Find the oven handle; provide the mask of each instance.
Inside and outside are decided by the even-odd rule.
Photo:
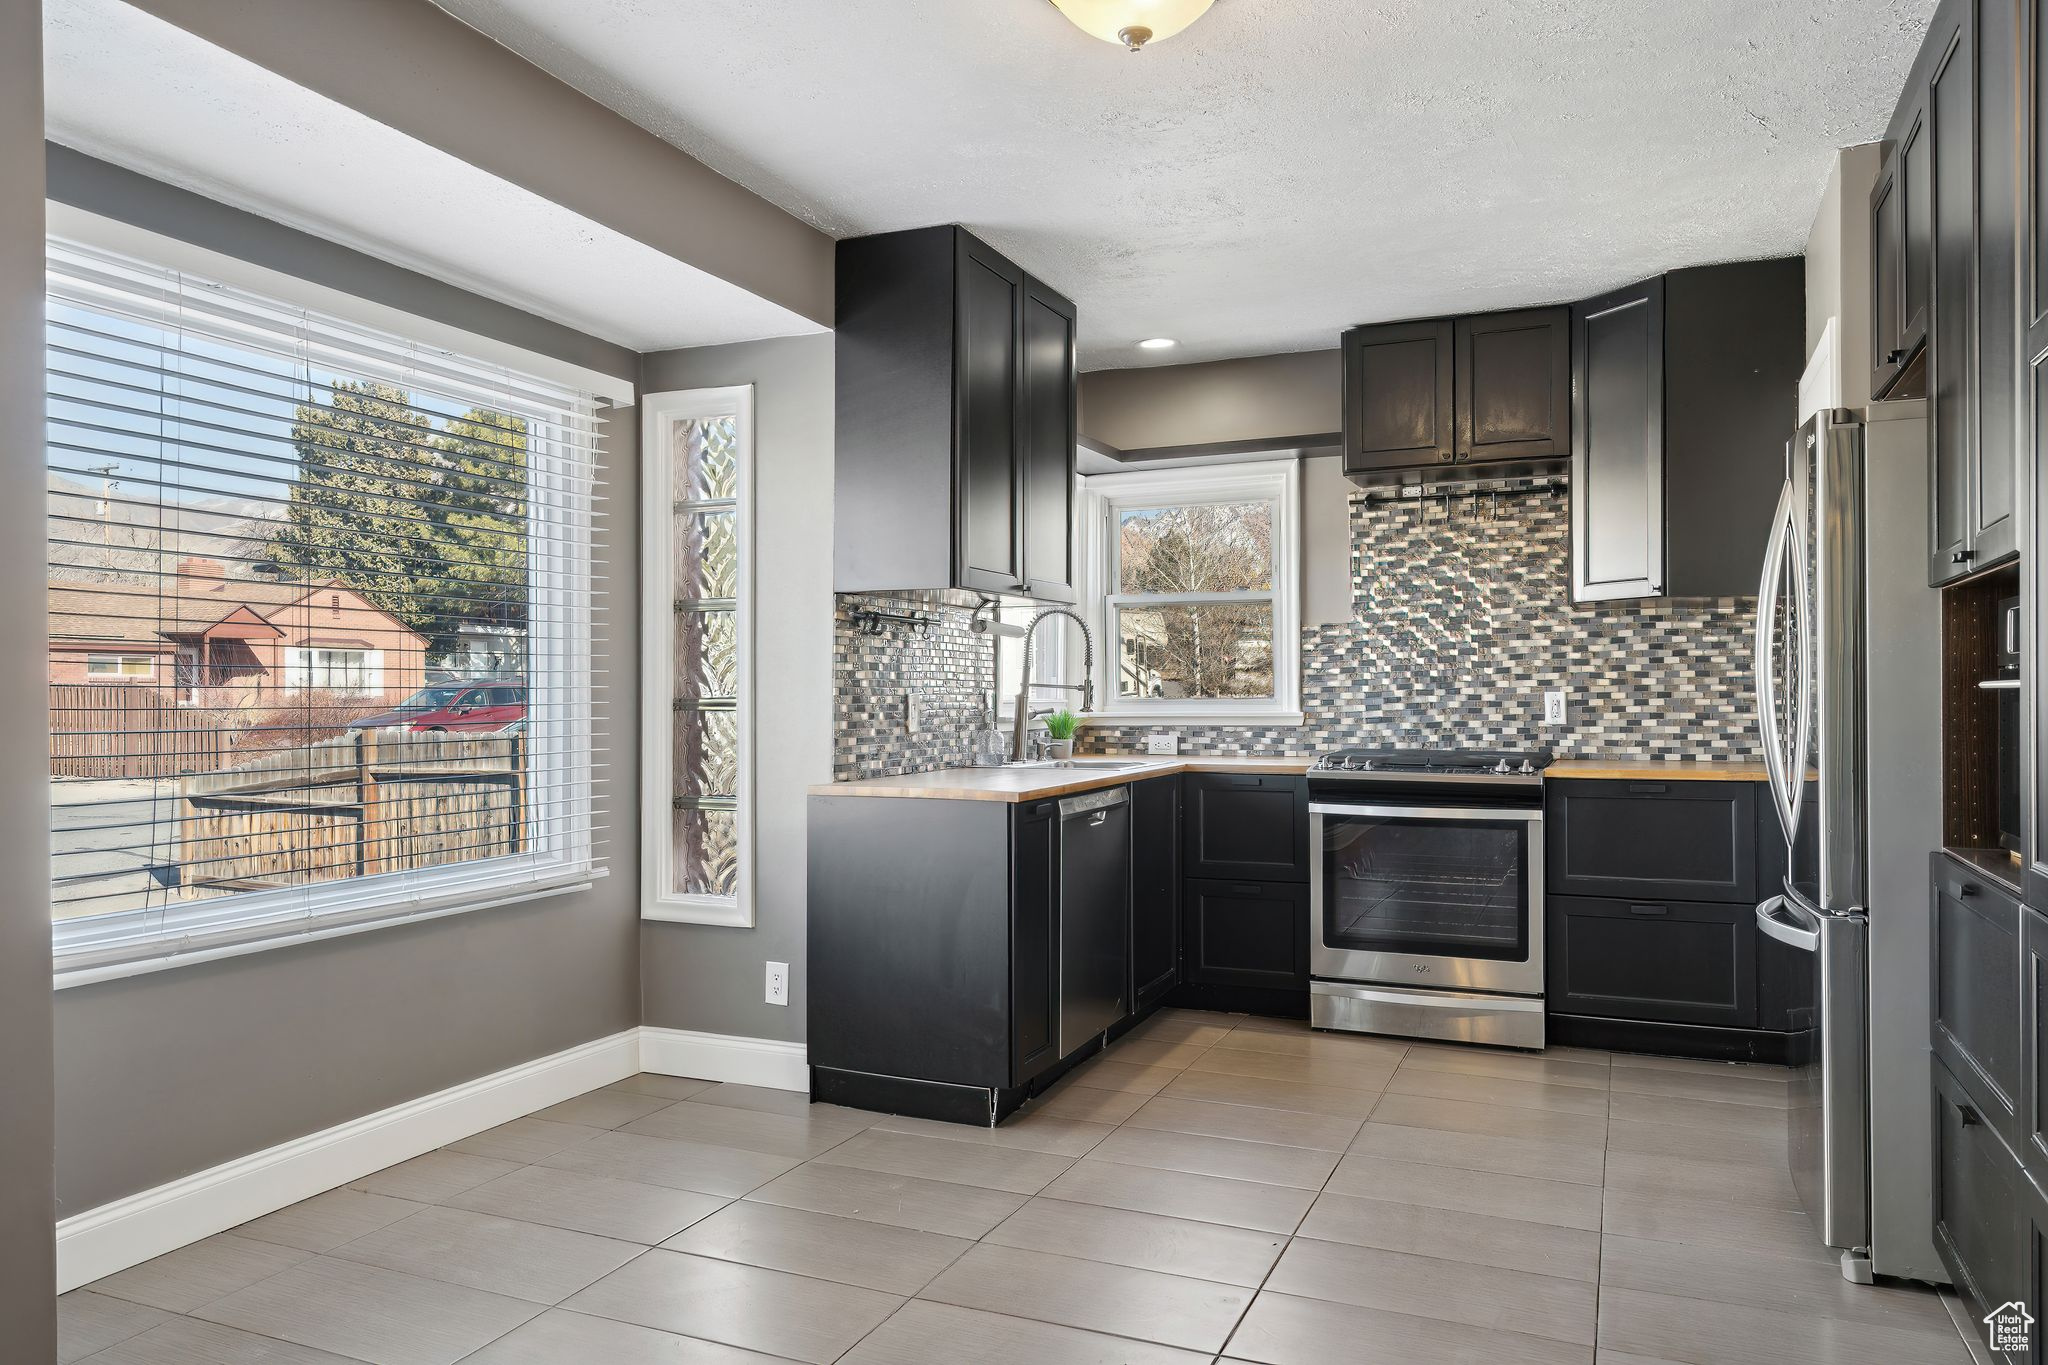
[[[1346,817],[1391,818],[1474,822],[1494,820],[1511,820],[1540,823],[1542,819],[1542,808],[1437,807],[1412,805],[1378,805],[1312,802],[1309,807],[1311,815]]]

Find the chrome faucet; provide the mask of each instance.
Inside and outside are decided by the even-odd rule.
[[[1043,621],[1052,616],[1066,617],[1080,627],[1084,641],[1084,682],[1080,684],[1036,684],[1040,686],[1079,691],[1082,695],[1081,709],[1084,713],[1093,709],[1093,638],[1087,622],[1077,613],[1063,607],[1051,607],[1040,612],[1025,626],[1020,688],[1015,703],[1011,760],[1019,763],[1026,758],[1026,735],[1031,718],[1030,695],[1034,685],[1031,679],[1036,629]]]

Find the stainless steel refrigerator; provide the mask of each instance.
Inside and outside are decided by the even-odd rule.
[[[1929,513],[1929,465],[1924,401],[1819,412],[1788,443],[1786,481],[1768,542],[1757,608],[1757,704],[1772,800],[1787,847],[1784,885],[1756,909],[1761,931],[1800,955],[1813,984],[1799,1015],[1788,1149],[1793,1181],[1823,1243],[1839,1249],[1844,1276],[1866,1282],[1875,1274],[1941,1282],[1947,1278],[1934,1251],[1929,1043],[1931,934],[1929,855],[1940,840],[1939,739],[1940,651],[1939,597],[1923,577]]]

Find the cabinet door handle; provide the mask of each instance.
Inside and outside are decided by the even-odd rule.
[[[1262,779],[1256,776],[1235,775],[1228,779],[1230,785],[1238,787],[1257,787],[1261,785]]]
[[[1244,885],[1233,885],[1232,890],[1233,894],[1251,897],[1258,897],[1263,895],[1263,888],[1257,885],[1246,884]]]
[[[1958,1114],[1963,1127],[1968,1127],[1981,1125],[1983,1121],[1981,1114],[1974,1106],[1964,1104],[1958,1106]]]
[[[1629,908],[1631,914],[1649,916],[1661,916],[1668,913],[1668,906],[1648,904],[1631,904]]]
[[[1630,794],[1667,794],[1669,785],[1661,783],[1632,783],[1629,787]]]
[[[1896,365],[1903,362],[1905,352],[1901,349],[1893,349],[1886,354],[1885,359],[1886,365]]]
[[[1975,897],[1980,894],[1981,889],[1976,883],[1960,883],[1957,893],[1959,899],[1966,899]]]
[[[1975,558],[1975,551],[1967,549],[1960,549],[1953,552],[1950,557],[1950,562],[1954,564],[1964,564]]]

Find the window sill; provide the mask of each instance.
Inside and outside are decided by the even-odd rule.
[[[72,962],[60,956],[53,965],[53,990],[60,990],[276,950],[398,926],[418,923],[590,890],[606,874],[603,868],[594,868],[562,882],[530,884],[515,891],[473,894],[456,902],[401,914],[320,924],[317,920],[302,929],[208,946],[107,960],[107,954],[81,951]]]
[[[1304,715],[1300,710],[1222,711],[1195,709],[1150,709],[1142,711],[1094,712],[1082,717],[1083,727],[1141,728],[1148,726],[1174,727],[1197,726],[1225,726],[1298,727],[1304,723]]]
[[[753,929],[755,922],[752,906],[743,900],[703,897],[648,901],[643,904],[641,915],[642,921]]]

